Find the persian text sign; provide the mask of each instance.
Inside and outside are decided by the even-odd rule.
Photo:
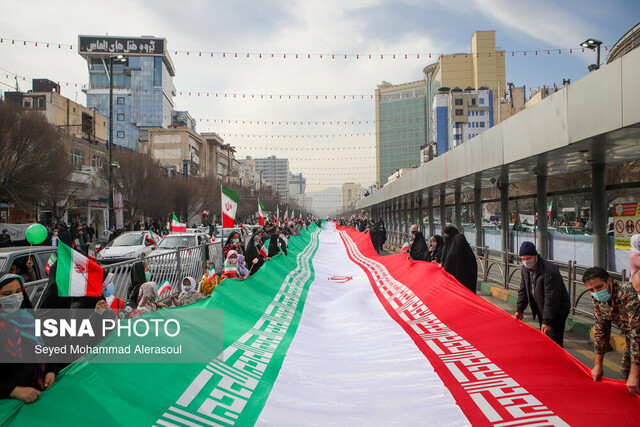
[[[164,55],[165,51],[165,39],[147,38],[113,37],[95,36],[79,36],[79,48],[80,52],[93,53],[125,54],[130,55],[134,54],[141,55]]]

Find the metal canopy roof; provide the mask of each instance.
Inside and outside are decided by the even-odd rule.
[[[640,48],[590,74],[465,143],[423,165],[357,202],[357,209],[367,208],[412,193],[433,188],[433,196],[438,196],[443,183],[447,194],[453,194],[458,181],[462,191],[473,191],[476,181],[484,188],[492,188],[501,177],[508,176],[510,183],[533,180],[539,172],[552,176],[587,170],[594,164],[611,164],[640,158],[640,80],[636,77],[640,66]]]

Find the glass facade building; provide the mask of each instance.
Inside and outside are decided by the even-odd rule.
[[[390,175],[397,170],[420,165],[420,147],[427,142],[428,119],[430,110],[427,109],[427,89],[424,80],[395,86],[387,83],[378,86],[376,93],[376,121],[377,181],[380,186],[386,184]]]
[[[175,90],[173,79],[175,72],[168,51],[159,56],[157,52],[148,55],[122,51],[124,63],[114,59],[113,69],[113,143],[131,149],[138,150],[140,132],[154,127],[166,128],[172,124]],[[108,117],[110,113],[109,102],[109,91],[110,85],[109,74],[110,62],[116,54],[109,52],[81,51],[80,54],[87,60],[89,75],[89,86],[86,91],[88,107]],[[156,41],[163,49],[167,42],[163,39],[148,39]]]

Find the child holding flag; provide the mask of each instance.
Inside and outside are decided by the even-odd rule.
[[[239,278],[238,259],[238,253],[234,250],[230,250],[227,255],[223,268],[221,277],[221,281],[227,278]]]
[[[200,284],[200,289],[204,296],[210,296],[215,288],[219,283],[219,279],[215,272],[215,268],[214,264],[208,264],[208,270],[203,276],[202,280]]]

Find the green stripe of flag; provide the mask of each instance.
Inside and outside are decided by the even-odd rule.
[[[233,189],[222,186],[222,193],[228,197],[233,201],[238,204],[239,198],[239,193]]]
[[[61,372],[54,387],[42,394],[36,404],[26,405],[14,399],[0,399],[0,426],[11,421],[11,425],[85,425],[91,420],[96,425],[120,425],[126,413],[126,423],[133,425],[159,425],[158,420],[175,423],[173,419],[163,420],[163,414],[175,414],[171,408],[178,408],[193,417],[206,418],[197,410],[211,402],[212,396],[228,396],[224,388],[229,384],[237,384],[237,377],[222,379],[216,374],[194,395],[190,405],[179,407],[176,403],[191,385],[205,374],[218,359],[211,363],[209,358],[201,363],[168,364],[150,363],[99,363],[113,356],[100,354],[84,356]],[[253,425],[264,407],[298,326],[309,286],[314,278],[312,259],[318,246],[318,229],[314,235],[304,229],[301,235],[290,240],[289,256],[265,263],[257,273],[244,281],[226,280],[216,288],[211,297],[183,307],[153,313],[151,317],[166,319],[176,310],[203,309],[224,309],[223,344],[225,349],[237,349],[223,364],[221,372],[231,372],[233,363],[252,357],[243,346],[250,345],[257,337],[255,328],[260,328],[264,321],[277,307],[287,307],[282,301],[285,295],[299,295],[293,318],[271,358],[263,360],[268,363],[256,384],[250,384],[251,390],[239,386],[243,396],[250,391],[246,405],[232,408],[220,407],[214,414],[229,421],[223,423],[218,417],[216,423],[224,425]],[[181,339],[201,341],[219,333],[206,324],[194,324],[180,333]],[[111,334],[101,345],[112,345],[127,342],[128,338]],[[145,378],[144,382],[128,381],[114,381],[113,378]],[[87,414],[100,413],[101,417],[93,419]],[[186,417],[193,424],[194,418]],[[253,370],[248,363],[247,370]]]
[[[63,296],[69,296],[71,293],[71,272],[73,268],[73,249],[62,242],[58,240],[58,247],[57,252],[58,256],[56,274],[56,282],[58,289],[58,295]]]

